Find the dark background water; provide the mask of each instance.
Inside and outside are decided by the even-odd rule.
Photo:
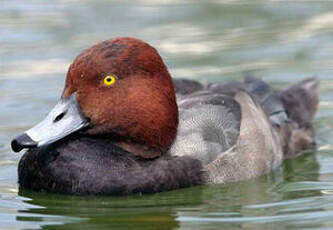
[[[117,229],[121,228],[146,229],[239,229],[243,228],[262,229],[329,229],[333,228],[333,74],[333,1],[216,1],[182,1],[178,0],[160,1],[145,0],[135,1],[100,1],[86,0],[76,1],[0,0],[0,195],[0,229]],[[133,36],[143,39],[156,47],[165,61],[173,77],[182,77],[195,79],[205,82],[222,82],[241,78],[244,72],[249,72],[261,77],[277,87],[282,87],[306,77],[317,76],[321,79],[320,98],[320,110],[315,120],[318,148],[317,152],[309,152],[296,159],[286,161],[278,171],[252,180],[224,185],[204,186],[145,196],[84,198],[36,193],[25,191],[18,192],[17,181],[17,163],[22,154],[11,153],[9,144],[12,137],[30,127],[42,119],[58,99],[61,93],[67,68],[73,59],[84,49],[95,43],[116,36]]]

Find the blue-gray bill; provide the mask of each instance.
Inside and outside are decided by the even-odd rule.
[[[50,144],[67,136],[70,134],[82,129],[89,125],[89,120],[85,118],[77,102],[75,93],[69,97],[64,99],[62,98],[55,106],[46,117],[46,118],[35,126],[13,139],[11,143],[12,150],[15,152],[18,152],[25,148],[30,148],[39,147]]]

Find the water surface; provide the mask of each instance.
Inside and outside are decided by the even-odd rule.
[[[0,192],[0,229],[147,229],[329,229],[333,228],[333,45],[333,1],[216,1],[184,1],[176,0],[154,1],[150,0],[128,1],[85,0],[81,1],[3,0],[0,4]],[[195,79],[205,82],[222,82],[241,78],[244,72],[256,74],[279,88],[306,77],[317,76],[321,79],[320,98],[320,110],[315,120],[318,148],[317,152],[311,151],[296,159],[286,161],[278,170],[268,175],[243,182],[224,185],[204,186],[151,195],[124,197],[74,197],[17,190],[17,165],[22,154],[12,153],[9,145],[11,138],[41,120],[57,101],[61,93],[67,69],[72,60],[84,49],[95,43],[116,36],[133,36],[145,40],[157,48],[173,76]]]

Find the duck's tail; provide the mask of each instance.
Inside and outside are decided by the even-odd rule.
[[[265,112],[269,118],[273,126],[278,127],[278,128],[285,124],[288,120],[287,114],[283,104],[279,95],[269,84],[258,78],[248,75],[244,79],[244,88],[246,91],[248,93],[258,101]]]
[[[318,93],[319,80],[316,78],[309,78],[297,83],[278,93],[285,110],[287,114],[289,121],[288,123],[280,128],[280,135],[282,144],[284,148],[285,158],[289,158],[294,156],[298,153],[304,150],[309,148],[315,144],[313,123],[313,119],[315,114],[318,109],[319,100]]]

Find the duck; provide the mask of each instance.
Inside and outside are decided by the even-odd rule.
[[[85,50],[75,58],[68,70],[63,91],[60,99],[43,121],[14,138],[11,143],[12,151],[17,152],[27,149],[20,160],[18,167],[18,183],[20,189],[75,195],[125,195],[161,192],[200,185],[226,183],[245,180],[265,174],[277,169],[285,159],[297,156],[304,150],[315,147],[315,134],[313,120],[318,107],[318,88],[319,82],[317,78],[309,78],[281,90],[276,90],[259,78],[246,76],[241,80],[224,83],[214,83],[204,84],[195,80],[172,78],[158,51],[153,47],[140,39],[128,37],[119,37],[100,42]]]

